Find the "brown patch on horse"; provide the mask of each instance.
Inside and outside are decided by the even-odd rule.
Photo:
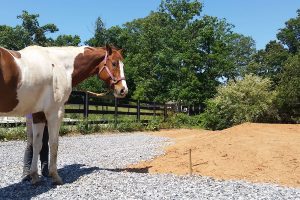
[[[112,60],[123,60],[123,58],[121,54],[121,51],[116,50],[115,48],[107,47],[106,48],[102,47],[98,48],[94,47],[85,47],[84,52],[77,55],[74,62],[74,68],[72,76],[72,87],[76,86],[76,85],[84,80],[89,77],[96,74],[110,86],[111,78],[108,73],[102,73],[100,77],[99,71],[100,69],[104,64],[105,63],[101,63],[104,59],[107,51],[108,53],[108,58],[109,58],[106,64],[108,67],[110,72],[116,77],[120,77],[120,72],[114,70],[112,66],[113,65]],[[117,65],[120,63],[115,63],[113,64]]]
[[[17,52],[19,51],[8,50],[14,57],[20,59],[21,57],[21,53]]]
[[[78,84],[87,78],[98,73],[97,72],[98,67],[97,67],[103,59],[105,55],[105,50],[101,48],[85,47],[84,52],[77,55],[74,62],[74,70],[72,74],[72,87],[76,86]]]
[[[34,124],[41,123],[45,123],[47,122],[46,117],[44,113],[45,112],[36,112],[38,113],[34,113],[32,114],[33,122]]]
[[[13,56],[9,53],[9,51],[3,48],[0,48],[0,96],[1,94],[0,101],[0,112],[9,112],[11,111],[18,105],[19,101],[17,98],[17,91],[20,80],[20,72],[16,63]]]

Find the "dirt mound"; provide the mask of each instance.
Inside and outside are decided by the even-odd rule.
[[[173,138],[176,144],[167,147],[165,155],[158,157],[153,160],[141,163],[137,165],[128,167],[131,168],[149,169],[149,173],[165,173],[188,174],[189,170],[189,149],[192,149],[192,163],[193,173],[205,176],[210,176],[219,179],[241,179],[254,182],[266,182],[295,187],[300,187],[300,125],[262,124],[245,123],[225,130],[219,131],[191,130],[187,129],[171,130],[162,131],[151,134]]]

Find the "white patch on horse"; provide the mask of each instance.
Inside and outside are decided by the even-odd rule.
[[[15,60],[19,67],[21,78],[19,86],[17,92],[19,103],[15,109],[9,113],[5,113],[5,115],[24,115],[30,113],[38,112],[48,107],[51,110],[53,90],[53,71],[54,73],[58,70],[52,68],[58,68],[66,74],[64,82],[64,86],[66,83],[71,89],[72,85],[72,74],[74,69],[74,63],[75,57],[79,54],[84,52],[84,47],[63,47],[65,48],[50,47],[46,48],[37,46],[31,46],[19,51],[22,55],[22,59],[15,59]],[[68,99],[68,95],[64,95],[66,99],[61,99],[61,101]],[[32,100],[33,98],[36,104],[32,104]]]
[[[124,69],[124,65],[122,61],[119,61],[120,71],[120,75],[121,77],[125,77]],[[121,81],[123,88],[124,86],[124,90],[127,95],[128,89],[127,84],[125,80],[123,80]]]

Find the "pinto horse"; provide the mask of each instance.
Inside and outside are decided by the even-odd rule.
[[[50,154],[49,174],[52,178],[53,184],[63,184],[62,180],[58,174],[57,169],[57,157],[59,128],[64,115],[64,104],[68,99],[71,92],[72,88],[92,75],[96,75],[105,82],[114,92],[114,96],[118,98],[122,98],[126,96],[128,89],[126,84],[123,65],[121,51],[107,45],[106,47],[95,48],[91,47],[49,47],[31,46],[19,51],[8,50],[4,48],[0,48],[0,116],[25,116],[26,114],[33,113],[33,155],[30,173],[33,185],[39,181],[37,164],[38,156],[42,146],[42,136],[46,121],[48,123]]]

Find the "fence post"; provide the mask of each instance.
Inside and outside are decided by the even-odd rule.
[[[140,100],[138,100],[137,103],[137,121],[140,122]]]
[[[89,105],[89,94],[87,93],[85,93],[84,98],[84,118],[87,118],[88,117]]]
[[[165,102],[164,104],[164,123],[166,121],[167,115],[167,106]]]
[[[118,111],[118,100],[115,96],[114,100],[115,98],[115,110],[114,119],[114,123],[115,129],[117,127],[117,123]]]
[[[156,115],[156,103],[154,101],[153,105],[153,109],[155,110],[153,110],[154,114],[155,117]]]

